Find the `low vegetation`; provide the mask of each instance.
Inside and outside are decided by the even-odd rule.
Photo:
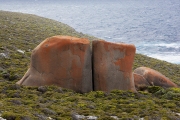
[[[8,120],[25,120],[36,119],[47,120],[49,119],[66,120],[72,119],[73,114],[78,114],[88,116],[97,116],[99,120],[111,120],[116,119],[111,116],[115,116],[123,120],[129,120],[131,119],[138,120],[143,117],[146,120],[176,120],[180,119],[180,88],[172,88],[166,89],[155,86],[148,87],[145,91],[138,91],[138,93],[134,93],[127,91],[115,90],[108,94],[101,91],[96,91],[84,94],[76,93],[73,91],[55,86],[28,87],[24,86],[20,86],[15,84],[24,74],[27,70],[30,63],[30,58],[31,52],[43,39],[56,35],[67,35],[86,38],[92,40],[96,38],[76,31],[72,28],[62,23],[52,20],[33,15],[19,13],[0,11],[0,115]],[[140,54],[136,54],[133,70],[141,66],[149,67],[159,71],[168,77],[177,84],[180,85],[180,65],[174,64],[148,57]]]

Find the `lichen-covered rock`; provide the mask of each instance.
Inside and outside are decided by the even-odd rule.
[[[135,50],[136,50],[134,45],[127,44],[121,43],[113,43],[107,42],[103,40],[96,40],[98,41],[93,41],[92,43],[93,51],[92,49],[93,61],[93,74],[94,86],[94,90],[98,90],[108,92],[115,89],[123,90],[127,90],[136,91],[135,89],[132,71],[133,62],[134,60]]]
[[[33,50],[31,58],[31,63],[30,67],[27,72],[21,80],[16,83],[19,84],[29,86],[36,86],[51,85],[55,85],[66,88],[71,89],[77,92],[87,92],[92,91],[92,77],[91,58],[91,54],[89,40],[85,39],[72,37],[68,36],[54,36],[50,38],[48,38],[41,43]]]
[[[143,77],[144,77],[144,79],[150,84],[148,85],[155,86],[159,86],[167,88],[170,87],[176,87],[178,86],[174,83],[168,78],[159,72],[150,68],[144,67],[140,67],[136,69],[135,68],[134,73],[135,73]],[[137,80],[135,81],[139,81],[141,80]]]

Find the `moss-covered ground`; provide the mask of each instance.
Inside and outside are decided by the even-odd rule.
[[[68,25],[52,20],[32,15],[19,13],[0,11],[0,113],[2,117],[11,120],[20,120],[49,119],[66,120],[72,119],[72,114],[76,113],[87,116],[97,116],[99,120],[113,120],[112,116],[116,116],[120,119],[125,120],[138,120],[143,117],[146,120],[180,120],[180,116],[178,115],[180,112],[180,88],[173,88],[165,89],[155,86],[146,88],[146,91],[138,91],[138,93],[133,93],[129,91],[125,91],[115,90],[108,94],[101,91],[99,91],[82,94],[69,90],[55,86],[30,87],[20,86],[15,84],[24,74],[27,70],[30,63],[30,58],[31,52],[43,39],[56,35],[67,35],[87,38],[91,40],[96,39],[96,38],[76,31]],[[159,71],[168,77],[177,84],[180,85],[180,65],[173,64],[145,56],[140,54],[136,54],[133,70],[134,69],[141,66],[149,67]]]

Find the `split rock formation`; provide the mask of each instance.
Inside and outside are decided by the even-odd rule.
[[[54,36],[46,39],[37,46],[32,52],[31,59],[31,63],[29,68],[21,80],[18,81],[17,84],[28,86],[37,86],[54,85],[73,90],[82,93],[86,93],[94,90],[97,91],[101,91],[110,92],[115,89],[124,90],[129,90],[135,92],[138,90],[138,86],[145,85],[155,85],[165,87],[177,87],[177,85],[172,82],[167,78],[158,72],[149,68],[141,67],[136,69],[133,74],[132,68],[136,49],[134,45],[122,43],[113,43],[102,40],[92,41],[92,52],[91,50],[90,43],[88,39],[72,37],[68,36]]]

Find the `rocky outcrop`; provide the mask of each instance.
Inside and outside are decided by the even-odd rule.
[[[170,87],[179,87],[168,78],[159,72],[155,70],[145,67],[140,67],[134,70],[134,77],[135,85],[138,86],[144,85],[148,85],[148,84],[152,86],[159,86],[167,88]]]
[[[132,68],[134,59],[135,51],[136,50],[134,45],[127,44],[121,43],[113,43],[107,42],[103,40],[99,40],[97,41],[93,41],[92,43],[93,51],[92,49],[93,60],[92,58],[93,64],[93,76],[94,86],[94,90],[97,90],[109,92],[114,89],[136,91],[135,89],[133,76],[132,72]]]
[[[16,83],[18,84],[30,86],[34,86],[55,85],[60,86],[66,88],[71,89],[77,92],[87,92],[92,91],[92,81],[91,54],[89,40],[85,39],[78,38],[66,36],[54,36],[50,38],[48,38],[40,44],[33,50],[31,58],[31,63],[30,67],[24,76],[21,80]]]
[[[91,53],[89,40],[85,39],[67,36],[54,36],[49,38],[48,38],[41,43],[32,51],[30,67],[21,80],[17,82],[17,84],[29,86],[35,86],[56,85],[65,88],[71,89],[77,92],[84,93],[92,91],[92,90],[109,92],[115,89],[122,90],[130,90],[136,93],[136,89],[139,90],[144,87],[151,85],[166,87],[178,87],[173,82],[159,72],[149,68],[143,67],[137,68],[133,74],[132,68],[136,49],[134,45],[122,43],[113,43],[102,40],[92,41],[92,55]],[[37,91],[43,92],[47,90],[43,87],[39,87]]]

